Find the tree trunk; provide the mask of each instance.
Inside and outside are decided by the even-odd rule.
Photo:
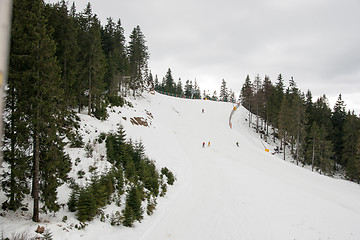
[[[312,172],[314,168],[314,164],[315,152],[315,140],[313,137],[313,146],[312,161]]]
[[[285,154],[286,150],[286,134],[285,134],[283,142],[283,159],[285,162],[286,158]]]
[[[33,218],[32,218],[34,222],[39,222],[39,172],[40,152],[40,139],[39,120],[39,109],[37,109],[36,116],[35,136],[34,157],[34,163],[33,184],[33,195],[34,203],[33,214]]]
[[[15,106],[14,87],[12,87],[11,90],[11,138],[11,157],[10,155],[11,161],[11,166],[10,185],[10,208],[11,210],[15,210],[15,186],[16,188],[14,169],[15,171],[15,145],[16,141],[15,132],[15,125],[14,127],[15,122],[14,115],[15,110]]]
[[[89,69],[89,90],[88,105],[88,115],[91,115],[91,105],[92,93],[91,88],[92,90],[92,84],[91,79],[92,81],[91,76],[91,69]]]

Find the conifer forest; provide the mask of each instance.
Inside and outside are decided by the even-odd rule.
[[[140,141],[132,141],[126,138],[125,130],[120,126],[116,133],[105,133],[95,140],[106,143],[106,160],[113,165],[107,173],[100,176],[94,173],[88,183],[83,186],[76,184],[68,175],[72,167],[72,161],[64,149],[67,144],[75,148],[84,148],[91,156],[91,145],[84,142],[77,132],[79,125],[77,113],[84,112],[99,119],[107,119],[107,106],[123,106],[126,102],[125,97],[138,95],[147,90],[153,89],[185,96],[241,103],[249,111],[248,122],[266,141],[281,141],[277,151],[283,152],[285,161],[287,145],[298,165],[310,165],[312,170],[331,176],[338,175],[360,184],[360,121],[354,112],[348,111],[340,93],[335,106],[330,107],[326,95],[313,99],[310,89],[305,93],[298,89],[295,80],[291,77],[287,88],[280,74],[274,83],[267,75],[263,79],[258,75],[252,80],[247,76],[237,99],[234,91],[228,89],[226,81],[222,79],[219,94],[201,90],[196,81],[186,80],[184,86],[181,79],[174,80],[170,67],[161,80],[153,76],[148,65],[150,54],[141,26],[136,26],[130,34],[127,42],[121,21],[109,18],[103,26],[89,3],[85,9],[77,11],[75,4],[69,6],[65,0],[55,4],[45,4],[43,0],[22,1],[14,0],[13,5],[9,75],[6,91],[6,104],[3,122],[5,127],[3,150],[6,167],[2,172],[2,189],[8,198],[2,205],[3,209],[13,211],[22,208],[26,196],[31,196],[34,205],[32,221],[39,222],[39,212],[51,213],[59,211],[60,206],[57,201],[58,188],[67,182],[72,189],[67,208],[75,213],[80,222],[90,221],[96,216],[101,216],[101,207],[111,203],[119,203],[121,198],[126,199],[123,211],[112,217],[111,224],[132,227],[135,221],[141,221],[145,212],[149,215],[155,210],[157,197],[164,196],[168,186],[174,184],[176,177],[168,168],[157,169],[154,162],[145,155],[146,150]],[[146,212],[142,207],[142,202],[146,202]],[[78,172],[80,178],[84,173]]]

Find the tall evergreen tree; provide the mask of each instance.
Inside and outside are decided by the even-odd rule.
[[[360,154],[359,150],[360,142],[360,122],[354,113],[349,112],[346,117],[343,128],[344,129],[343,138],[344,146],[342,152],[342,157],[341,162],[344,164],[347,176],[351,180],[359,182],[360,178]]]
[[[159,82],[158,77],[159,76],[155,75],[154,86],[155,84],[155,90],[161,90],[161,87]]]
[[[262,90],[263,88],[263,101],[264,101],[262,105],[261,115],[264,119],[266,124],[266,135],[268,135],[268,127],[269,121],[271,124],[270,117],[271,110],[270,109],[271,107],[270,102],[270,98],[274,90],[274,86],[273,86],[269,77],[270,76],[265,76],[263,83]]]
[[[331,167],[330,157],[332,153],[332,147],[331,143],[328,139],[327,141],[327,136],[328,134],[326,129],[323,124],[320,128],[315,120],[311,127],[309,139],[310,138],[311,149],[310,147],[307,152],[307,157],[311,162],[312,168],[312,172],[316,166],[320,169],[321,172],[326,173],[330,173],[331,171],[332,165]]]
[[[212,99],[212,100],[217,101],[218,101],[217,93],[216,90],[213,92]]]
[[[286,147],[289,136],[291,129],[291,114],[290,103],[288,98],[285,94],[281,103],[281,106],[279,114],[279,136],[281,137],[283,146],[283,158],[285,161],[286,157]]]
[[[61,166],[61,162],[66,156],[61,146],[63,145],[61,136],[65,131],[67,124],[72,121],[71,115],[67,110],[61,85],[60,72],[55,56],[55,42],[50,38],[51,32],[47,25],[44,8],[45,6],[42,0],[28,1],[14,1],[13,27],[11,59],[10,60],[10,80],[13,84],[10,89],[16,91],[14,106],[19,106],[18,111],[23,119],[16,116],[13,119],[14,128],[17,124],[14,120],[20,120],[24,121],[21,126],[26,126],[27,130],[22,133],[22,137],[17,139],[26,140],[31,143],[32,153],[31,159],[34,161],[27,169],[32,169],[32,194],[34,201],[33,221],[39,221],[39,207],[40,197],[45,203],[44,208],[52,211],[56,211],[56,191],[48,191],[51,189],[55,189],[61,182],[60,178],[65,179],[69,169]],[[25,152],[29,150],[28,143],[23,145],[22,141],[17,141],[15,150],[20,149]],[[46,161],[44,155],[51,156],[58,155],[56,159],[52,158],[52,161]],[[56,179],[52,186],[46,186],[40,184],[43,182],[49,182]],[[52,175],[44,178],[50,166],[52,166]],[[51,193],[50,195],[45,195],[45,193]],[[12,153],[12,157],[17,156]]]
[[[274,85],[269,96],[267,107],[268,114],[269,118],[269,122],[273,127],[273,140],[275,143],[276,131],[277,127],[278,129],[279,123],[278,125],[279,114],[281,106],[281,104],[284,94],[284,86],[281,74],[279,74],[275,87]]]
[[[299,95],[295,95],[293,99],[292,106],[292,118],[293,128],[292,126],[293,132],[292,130],[294,140],[296,145],[296,153],[294,154],[296,161],[297,166],[300,158],[300,155],[302,152],[300,148],[305,145],[306,130],[305,132],[306,122],[306,111],[303,99]]]
[[[106,88],[111,96],[116,96],[121,90],[122,85],[126,84],[126,77],[128,74],[128,62],[126,52],[124,30],[119,19],[117,23],[113,22],[112,18],[107,18],[107,24],[103,28],[101,32],[102,34],[102,45],[106,59],[106,70],[105,77],[104,81],[106,85]]]
[[[130,36],[130,40],[128,48],[129,59],[130,81],[130,86],[133,91],[133,96],[135,96],[135,92],[138,88],[142,89],[144,77],[145,73],[147,69],[147,64],[149,57],[148,48],[146,44],[145,38],[139,26],[136,26],[133,30]]]
[[[181,78],[179,78],[178,83],[176,85],[176,94],[181,95],[183,95],[183,88],[181,80]]]
[[[248,74],[247,76],[241,90],[241,100],[242,106],[243,106],[248,110],[249,116],[249,128],[252,121],[252,110],[253,96],[254,96],[252,84],[250,78]]]
[[[67,5],[67,3],[63,0],[61,2],[47,6],[46,10],[48,17],[48,25],[54,29],[53,38],[56,43],[56,56],[58,60],[61,71],[61,78],[62,82],[61,85],[64,90],[65,98],[68,106],[74,108],[76,105],[76,92],[78,88],[76,79],[77,79],[79,72],[79,64],[78,60],[79,56],[79,48],[77,40],[78,36],[78,27],[75,11],[73,8],[70,12]]]
[[[193,92],[194,90],[193,91],[192,81],[188,80],[187,80],[185,85],[184,88],[184,92],[186,97],[192,97]]]
[[[195,78],[193,89],[194,89],[193,97],[197,99],[201,99],[201,91],[198,84],[197,83]]]
[[[334,145],[334,153],[335,161],[340,164],[345,165],[346,165],[346,163],[342,161],[342,153],[344,146],[344,140],[343,136],[344,132],[343,129],[346,117],[345,105],[343,100],[342,99],[342,95],[340,94],[336,102],[332,113],[331,116],[332,129],[331,134],[331,139]]]
[[[261,106],[263,102],[263,95],[262,82],[260,77],[258,73],[254,80],[253,86],[254,90],[253,89],[254,95],[253,101],[254,103],[254,112],[256,115],[256,132],[260,131],[259,130],[259,121],[260,113],[262,106]]]
[[[223,78],[222,81],[221,85],[219,99],[225,102],[229,101],[228,100],[229,94],[228,95],[228,90],[226,85],[228,84],[226,82]]]
[[[171,69],[169,68],[165,76],[165,82],[164,91],[170,93],[175,93],[175,90],[176,88],[174,80],[172,76]]]
[[[327,95],[321,95],[313,105],[312,120],[317,122],[319,126],[324,125],[324,126],[328,131],[332,128],[331,117],[331,110],[329,106],[328,100],[326,96]]]
[[[95,111],[93,109],[101,107],[101,97],[104,87],[105,61],[105,57],[102,49],[101,42],[100,23],[96,15],[93,14],[90,3],[89,2],[83,13],[80,14],[80,32],[79,43],[81,51],[80,54],[80,58],[82,63],[81,70],[81,80],[84,87],[83,92],[80,92],[80,94],[84,94],[86,92],[88,100],[87,99],[88,113],[89,115]],[[78,104],[81,106],[81,103]]]

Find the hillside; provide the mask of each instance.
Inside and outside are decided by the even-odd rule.
[[[249,129],[245,111],[242,107],[233,114],[232,129],[228,125],[229,115],[233,107],[232,103],[226,103],[198,100],[180,99],[157,94],[145,94],[145,98],[131,99],[133,107],[113,108],[107,121],[100,121],[81,114],[81,130],[85,142],[96,137],[102,132],[116,131],[118,122],[122,124],[128,137],[143,142],[148,156],[155,160],[158,168],[166,166],[173,171],[177,178],[175,185],[168,189],[167,197],[159,199],[157,208],[153,215],[136,224],[134,228],[114,227],[97,219],[93,221],[83,230],[69,229],[70,224],[75,223],[74,215],[63,209],[55,216],[42,216],[43,223],[52,230],[54,239],[231,239],[274,239],[278,240],[299,239],[360,239],[360,186],[354,183],[324,176],[280,159],[265,151],[259,137]],[[32,234],[37,225],[29,221],[32,216],[23,216],[9,215],[0,218],[1,228],[8,232],[29,230]],[[68,149],[72,159],[81,158],[81,163],[71,171],[74,177],[79,169],[86,169],[105,153],[104,146],[98,144],[93,160],[85,160],[83,150],[75,149]],[[66,186],[60,189],[60,202],[66,203],[69,192]],[[98,169],[106,169],[106,161],[98,161]],[[67,224],[60,221],[64,215],[68,216]],[[133,123],[146,121],[148,127]],[[110,211],[115,206],[110,206],[105,211]],[[206,146],[202,147],[204,141]]]

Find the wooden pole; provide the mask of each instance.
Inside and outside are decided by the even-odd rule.
[[[12,4],[12,0],[1,0],[0,3],[0,115],[2,116],[3,111],[4,107],[4,99],[5,93],[4,89],[7,81],[8,75],[8,62],[9,56],[10,36],[11,22]],[[3,134],[3,122],[1,118],[0,123],[0,136],[4,135]],[[2,151],[0,151],[0,169],[2,165],[3,156],[2,155]],[[2,143],[0,139],[0,148]]]

